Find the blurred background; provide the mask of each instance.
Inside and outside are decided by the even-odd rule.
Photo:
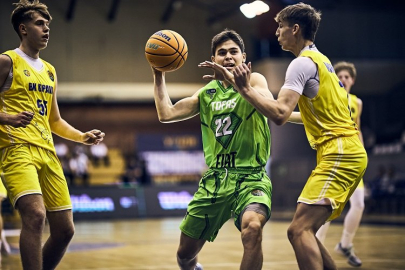
[[[245,1],[233,0],[43,0],[53,16],[48,47],[39,56],[54,65],[57,70],[59,107],[63,118],[83,132],[97,127],[107,134],[103,145],[96,147],[81,146],[55,137],[54,141],[70,187],[76,220],[176,216],[184,215],[187,204],[197,188],[200,177],[206,169],[202,149],[199,117],[173,124],[163,124],[158,121],[153,99],[153,77],[144,53],[145,44],[149,37],[158,30],[169,29],[180,33],[186,41],[189,49],[188,59],[181,69],[166,75],[168,90],[173,102],[193,94],[206,83],[201,78],[208,71],[197,68],[198,63],[211,59],[211,38],[225,28],[234,29],[244,38],[248,61],[252,62],[253,70],[266,76],[271,92],[276,96],[284,81],[285,72],[294,55],[281,50],[275,35],[277,27],[274,17],[286,5],[299,2],[292,0],[279,0],[263,1],[271,7],[268,12],[250,19],[241,14],[240,7]],[[322,11],[322,19],[315,43],[320,51],[327,55],[333,63],[343,60],[355,63],[358,76],[352,92],[362,99],[364,106],[361,121],[365,144],[369,157],[369,166],[364,178],[367,188],[366,215],[379,214],[400,215],[405,213],[405,119],[403,110],[405,97],[405,21],[403,1],[377,0],[308,0],[307,3]],[[267,169],[273,182],[273,211],[293,211],[299,194],[315,164],[315,152],[308,145],[303,126],[289,124],[279,127],[269,123],[272,135],[271,160]],[[0,5],[0,48],[1,52],[19,47],[19,39],[12,27],[9,19],[15,0],[1,0]],[[380,183],[386,183],[386,189],[379,191]]]

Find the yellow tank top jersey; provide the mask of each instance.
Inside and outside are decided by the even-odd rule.
[[[1,112],[11,114],[17,114],[23,111],[30,111],[35,113],[32,122],[25,128],[17,128],[7,125],[0,125],[0,149],[9,146],[13,144],[26,143],[32,144],[55,152],[52,135],[49,123],[49,116],[52,108],[52,101],[55,89],[56,75],[54,67],[50,64],[42,60],[44,64],[42,70],[38,71],[30,65],[14,51],[10,50],[2,54],[9,56],[12,60],[13,76],[13,80],[10,89],[0,94],[0,108]]]
[[[351,118],[348,102],[347,93],[340,82],[334,71],[333,67],[328,58],[319,52],[306,50],[299,56],[312,58],[318,68],[320,83],[318,94],[312,99],[301,95],[298,103],[308,140],[312,148],[316,149],[318,145],[330,139],[342,136],[351,136],[358,133],[356,125]]]
[[[348,95],[349,101],[349,105],[351,112],[351,116],[354,122],[355,122],[357,126],[358,124],[359,110],[358,106],[357,97],[358,96],[351,94]]]

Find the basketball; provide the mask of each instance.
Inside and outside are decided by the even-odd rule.
[[[182,36],[176,32],[171,30],[160,30],[152,35],[148,40],[145,47],[145,54],[146,58],[151,66],[160,71],[169,72],[174,71],[182,67],[187,59],[188,53],[188,48],[186,42]]]

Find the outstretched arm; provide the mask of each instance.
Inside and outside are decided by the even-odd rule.
[[[199,113],[199,106],[198,91],[193,96],[182,99],[174,104],[172,102],[169,96],[166,88],[165,77],[165,73],[152,68],[152,70],[154,77],[154,95],[155,103],[159,119],[160,122],[165,123],[175,122],[185,120],[193,117]]]
[[[61,117],[58,106],[57,101],[56,95],[57,91],[56,92],[57,86],[55,89],[52,102],[52,106],[49,119],[50,126],[53,133],[57,135],[66,139],[85,144],[90,145],[97,144],[101,142],[104,138],[105,134],[99,130],[95,129],[84,133],[76,129],[68,123]]]
[[[238,92],[250,103],[260,112],[278,125],[286,123],[292,113],[298,102],[300,95],[296,92],[286,88],[282,88],[276,101],[272,96],[270,97],[265,95],[254,88],[246,84],[246,79],[249,75],[251,71],[251,66],[249,62],[249,65],[243,64],[236,67],[235,68],[233,73]]]
[[[293,111],[288,120],[287,121],[291,123],[298,124],[303,124],[301,116],[301,113],[297,111]]]

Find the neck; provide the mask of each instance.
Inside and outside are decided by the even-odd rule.
[[[29,46],[25,46],[22,42],[19,47],[19,49],[25,53],[27,55],[32,58],[37,59],[39,58],[39,50],[30,48]]]
[[[292,52],[297,58],[304,47],[305,49],[305,47],[313,44],[313,42],[309,40],[307,40],[301,39],[303,40],[299,40],[296,45],[294,50]]]

